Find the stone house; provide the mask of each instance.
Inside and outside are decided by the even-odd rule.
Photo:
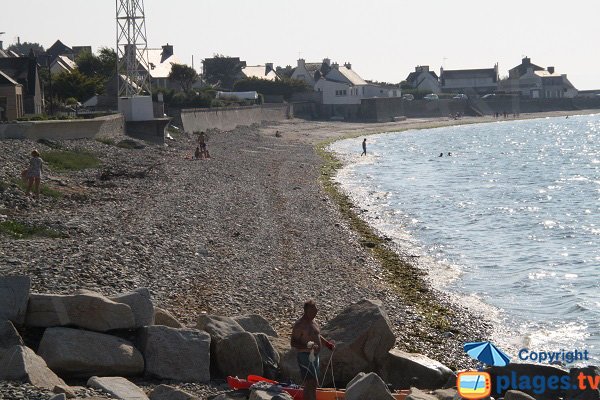
[[[498,64],[495,64],[494,68],[482,69],[448,70],[440,69],[440,80],[442,92],[449,93],[459,93],[484,95],[488,93],[495,93],[497,89],[499,79],[498,68]]]
[[[23,103],[23,86],[6,74],[0,70],[0,121],[12,121],[24,116]]]
[[[520,64],[509,70],[509,78],[501,83],[499,89],[504,92],[509,93],[517,93],[521,96],[531,98],[573,98],[577,96],[578,92],[577,90],[568,79],[566,74],[558,74],[553,66],[543,68],[532,63],[529,57],[525,57]]]
[[[429,66],[415,66],[415,71],[410,73],[405,80],[407,85],[416,90],[421,90],[437,94],[441,93],[440,83],[437,75],[434,71],[430,71]]]

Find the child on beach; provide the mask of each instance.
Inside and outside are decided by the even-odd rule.
[[[41,176],[43,160],[42,160],[38,151],[34,149],[31,153],[32,158],[30,160],[26,175],[28,184],[26,191],[26,195],[29,196],[32,187],[33,185],[34,191],[34,195],[37,199],[39,197]]]

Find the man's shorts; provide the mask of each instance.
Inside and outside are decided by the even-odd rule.
[[[298,364],[300,368],[302,378],[305,379],[309,378],[318,379],[319,373],[320,373],[319,366],[320,364],[318,355],[315,355],[315,360],[311,363],[309,359],[310,353],[306,352],[297,352],[297,358]]]

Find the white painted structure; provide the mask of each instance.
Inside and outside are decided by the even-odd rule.
[[[153,111],[152,96],[134,96],[132,97],[119,97],[118,102],[118,109],[124,116],[126,121],[146,121],[154,119]]]
[[[366,82],[352,69],[351,64],[347,63],[342,66],[335,63],[331,65],[331,70],[314,84],[314,90],[322,93],[323,104],[360,104],[362,99],[378,97],[401,97],[401,92],[400,88],[388,87],[381,86]]]
[[[415,66],[415,71],[410,73],[406,79],[406,83],[415,89],[437,94],[441,93],[441,89],[439,79],[435,72],[429,70],[429,66]]]

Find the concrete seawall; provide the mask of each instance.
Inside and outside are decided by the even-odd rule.
[[[41,121],[21,122],[4,124],[0,124],[0,139],[26,139],[37,140],[42,138],[53,139],[91,139],[101,137],[109,138],[108,137],[124,135],[124,118],[120,113],[108,116],[81,120],[61,120]]]
[[[266,121],[279,121],[288,119],[292,117],[292,112],[288,104],[279,104],[275,105],[268,105],[244,107],[235,107],[204,109],[185,109],[181,110],[181,119],[185,132],[203,131],[210,129],[231,130],[238,126],[249,125]]]

